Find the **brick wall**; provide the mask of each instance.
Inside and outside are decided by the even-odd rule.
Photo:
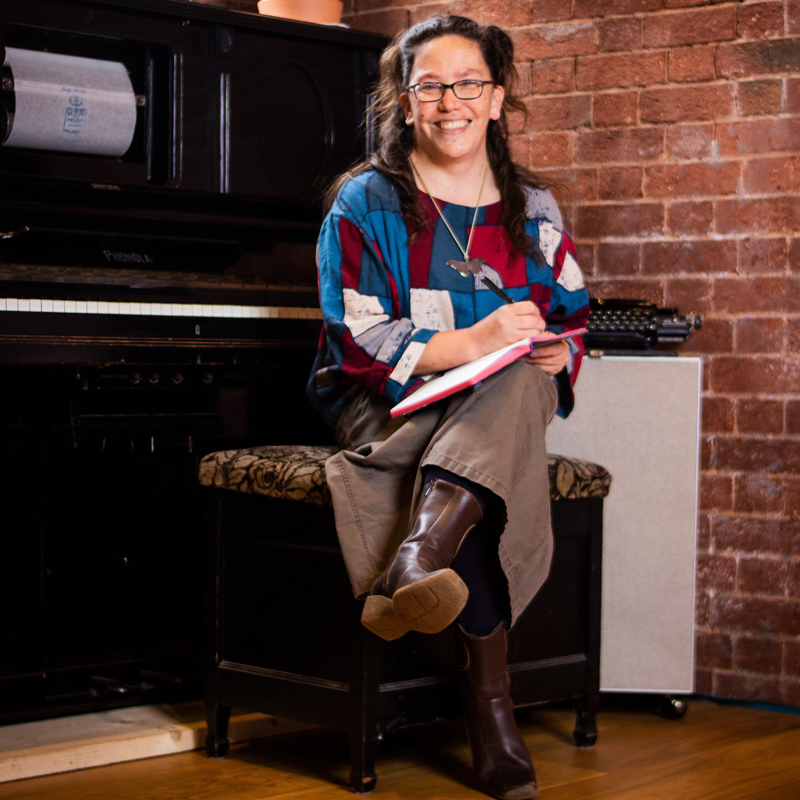
[[[591,287],[597,296],[639,298],[703,314],[704,325],[681,350],[703,356],[704,366],[701,504],[698,526],[697,639],[697,690],[704,693],[800,706],[800,284],[800,0],[733,2],[706,0],[457,0],[447,3],[416,3],[403,0],[345,0],[346,22],[355,28],[392,34],[431,15],[450,11],[504,26],[514,38],[530,119],[512,138],[517,160],[564,187],[558,195]],[[232,0],[247,9],[247,0]]]

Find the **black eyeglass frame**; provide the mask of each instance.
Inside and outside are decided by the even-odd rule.
[[[444,84],[433,81],[428,81],[416,84],[406,87],[406,92],[411,91],[419,102],[438,102],[443,99],[447,89],[451,89],[455,97],[460,100],[475,100],[482,96],[484,85],[489,84],[495,85],[494,81],[490,80],[463,79],[450,84]],[[441,94],[438,98],[429,100],[423,100],[419,98],[416,91],[417,87],[425,85],[436,85],[440,86],[442,90]],[[455,88],[459,83],[477,83],[481,85],[480,93],[474,97],[465,98],[459,96]]]

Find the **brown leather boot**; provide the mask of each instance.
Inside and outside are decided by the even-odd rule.
[[[408,528],[409,532],[386,569],[375,582],[362,613],[362,624],[374,633],[387,640],[397,639],[410,630],[436,634],[453,622],[466,604],[468,591],[460,577],[449,567],[464,538],[483,517],[479,503],[469,491],[443,480],[435,480],[428,484]]]
[[[486,637],[471,636],[459,628],[459,633],[467,651],[468,663],[462,674],[463,712],[474,766],[487,792],[500,800],[530,800],[538,795],[537,777],[527,749],[516,724],[509,692],[510,681],[506,666],[507,647],[505,622]]]

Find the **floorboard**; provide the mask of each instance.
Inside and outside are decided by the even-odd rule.
[[[578,749],[572,743],[572,715],[567,708],[542,707],[531,712],[519,723],[538,770],[543,800],[768,800],[798,800],[800,793],[800,715],[694,700],[683,720],[670,720],[653,715],[646,707],[608,707],[599,715],[599,742],[593,749]],[[227,759],[213,762],[201,752],[191,752],[9,783],[0,785],[0,800],[141,800],[146,797],[161,800],[323,800],[354,797],[347,784],[349,765],[345,736],[337,731],[315,729],[234,745]],[[377,763],[379,779],[373,796],[382,800],[468,800],[484,798],[472,776],[468,749],[460,722],[456,721],[402,731],[385,737]]]

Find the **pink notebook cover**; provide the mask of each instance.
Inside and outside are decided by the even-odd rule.
[[[536,347],[581,335],[586,332],[585,327],[552,337],[530,337],[508,346],[467,364],[448,370],[440,376],[429,381],[391,409],[391,416],[396,417],[410,413],[439,400],[475,385],[519,358],[533,351]]]

